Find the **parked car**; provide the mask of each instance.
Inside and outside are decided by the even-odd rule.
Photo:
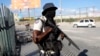
[[[82,19],[78,22],[73,22],[73,27],[78,28],[76,27],[81,27],[85,26],[91,28],[92,27],[96,27],[95,22],[93,19]]]
[[[33,41],[32,40],[32,35],[31,37],[30,33],[26,32],[18,32],[17,34],[17,38],[21,43],[25,43]]]

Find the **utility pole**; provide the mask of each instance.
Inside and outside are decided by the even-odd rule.
[[[77,14],[75,10],[74,12],[74,16],[78,15]]]
[[[30,8],[28,8],[28,16],[31,21],[30,14]]]
[[[62,0],[60,0],[60,11],[61,23],[62,21]]]
[[[79,8],[79,19],[81,19],[81,8]]]
[[[36,11],[34,7],[34,18],[36,18],[35,11]]]
[[[88,7],[86,7],[86,18],[88,18]]]
[[[22,9],[19,9],[19,12],[22,20]],[[16,14],[17,14],[17,13],[16,12]],[[24,19],[24,18],[23,17],[23,19]]]
[[[94,15],[95,11],[95,6],[93,6],[93,18],[95,14]]]

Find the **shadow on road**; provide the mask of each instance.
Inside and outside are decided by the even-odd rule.
[[[39,52],[39,50],[37,50],[35,51],[30,53],[25,56],[37,56],[37,55]]]
[[[86,53],[89,51],[86,49],[83,50],[83,51],[78,54],[78,56],[88,56]]]

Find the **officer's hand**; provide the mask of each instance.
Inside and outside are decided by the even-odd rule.
[[[46,27],[45,30],[46,32],[50,32],[54,29],[50,27]]]
[[[61,39],[63,40],[65,36],[62,32],[60,35],[61,35]]]

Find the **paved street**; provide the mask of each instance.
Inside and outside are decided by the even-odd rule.
[[[99,32],[100,32],[99,28],[77,28],[79,29],[74,29],[66,30],[65,33],[76,42],[81,49],[81,51],[85,49],[87,49],[88,50],[87,55],[90,56],[99,56],[100,54],[99,55],[100,49],[100,43],[99,45],[100,41],[99,35],[100,36]]]
[[[80,48],[82,50],[79,51],[75,48],[72,46],[69,47],[67,44],[68,44],[68,41],[65,39],[62,41],[64,45],[64,46],[61,52],[62,56],[74,56],[72,55],[77,56],[79,56],[77,55],[81,53],[81,52],[85,54],[89,56],[100,56],[100,52],[99,54],[100,50],[100,43],[99,45],[100,41],[100,37],[99,39],[100,35],[99,32],[100,34],[100,29],[99,31],[100,28],[99,23],[96,28],[72,28],[72,25],[64,23],[63,26],[61,23],[59,27],[74,41]],[[32,42],[29,43],[25,45],[22,45],[22,47],[21,56],[38,56],[38,53],[39,51],[36,45]],[[88,50],[86,52],[82,52],[84,50]]]

